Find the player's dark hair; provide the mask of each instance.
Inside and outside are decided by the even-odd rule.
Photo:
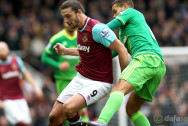
[[[123,7],[123,3],[125,3],[132,8],[134,8],[134,4],[132,0],[114,0],[114,3],[113,1],[112,6],[115,4],[121,7],[122,5]]]
[[[77,13],[79,8],[80,9],[81,9],[82,12],[85,13],[85,10],[83,6],[79,1],[75,0],[68,0],[64,2],[63,3],[60,8],[61,10],[66,9],[70,7],[71,7],[74,12]]]

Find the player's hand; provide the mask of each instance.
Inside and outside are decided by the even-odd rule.
[[[37,97],[37,98],[42,99],[44,98],[44,95],[42,91],[39,87],[35,87],[34,90],[35,88],[35,93]]]
[[[59,43],[58,43],[52,48],[55,49],[56,53],[62,55],[66,54],[65,53],[66,47],[63,45]]]
[[[64,62],[59,65],[59,69],[63,71],[67,70],[70,66],[69,62],[66,61]]]

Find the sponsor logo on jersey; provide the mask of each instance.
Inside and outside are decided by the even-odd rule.
[[[101,33],[102,36],[105,37],[109,36],[109,30],[106,28],[102,30]]]
[[[88,38],[86,34],[84,34],[82,40],[83,42],[87,42],[88,40]]]
[[[14,77],[19,77],[19,72],[17,71],[13,71],[9,72],[2,74],[2,78],[4,79],[8,79]]]
[[[90,46],[82,46],[79,44],[77,45],[78,49],[78,50],[83,51],[85,51],[89,53],[90,51]]]

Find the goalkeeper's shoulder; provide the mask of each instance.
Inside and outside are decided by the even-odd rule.
[[[62,39],[63,35],[64,37],[65,29],[63,29],[51,37],[49,42],[51,43],[55,43],[59,40]]]

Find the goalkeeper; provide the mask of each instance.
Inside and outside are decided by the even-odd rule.
[[[121,74],[119,82],[115,86],[112,91],[108,100],[100,115],[98,120],[99,124],[93,123],[94,125],[99,126],[106,126],[114,114],[119,108],[121,105],[125,95],[131,92],[131,94],[129,98],[126,106],[126,110],[127,114],[135,126],[151,126],[146,116],[141,113],[140,110],[143,104],[147,101],[152,102],[153,98],[152,97],[156,91],[161,81],[165,74],[166,69],[161,51],[157,42],[152,32],[146,22],[143,14],[138,11],[133,9],[134,5],[132,0],[115,0],[112,5],[112,12],[116,18],[107,24],[112,30],[119,28],[119,34],[121,42],[124,44],[132,58],[132,60],[127,67]]]
[[[56,43],[60,43],[64,45],[65,47],[70,48],[77,48],[77,32],[75,29],[71,29],[65,22],[64,24],[65,28],[53,36],[51,37],[50,41],[47,46],[42,56],[42,62],[49,65],[50,66],[54,67],[54,72],[55,72],[54,76],[57,90],[58,95],[63,91],[73,78],[77,73],[77,72],[74,68],[80,61],[78,56],[66,56],[58,55],[53,48],[56,44]],[[87,108],[83,108],[80,112],[81,117],[82,115],[82,120],[86,121],[90,119],[88,118],[87,113]],[[64,126],[66,125],[64,122]]]

